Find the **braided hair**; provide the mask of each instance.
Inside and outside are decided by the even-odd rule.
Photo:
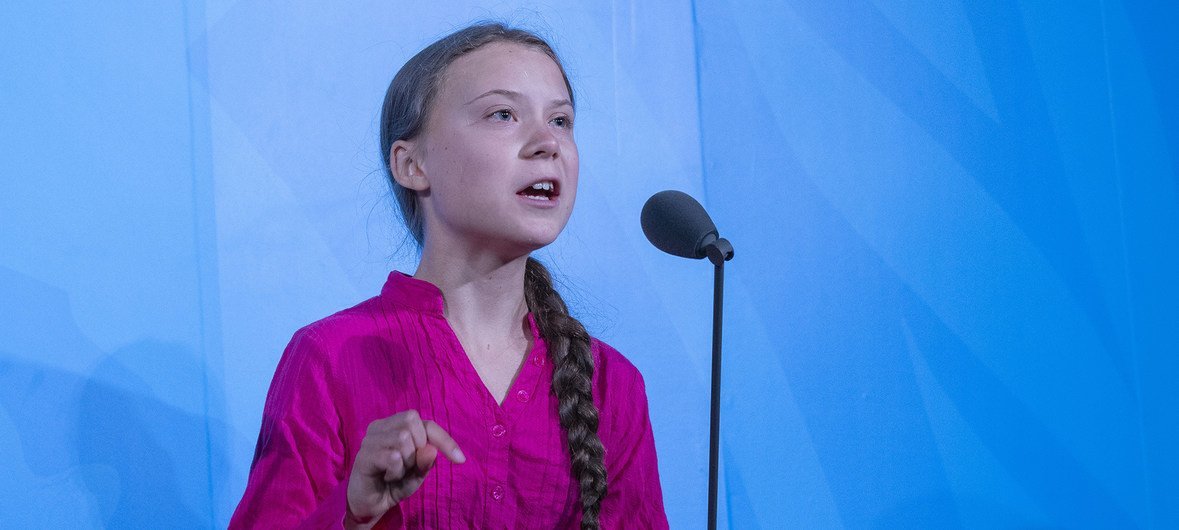
[[[526,302],[548,347],[548,354],[554,366],[552,388],[558,400],[559,423],[565,432],[573,476],[579,484],[582,510],[581,526],[583,530],[600,528],[599,517],[601,502],[606,493],[607,483],[603,446],[598,433],[599,415],[592,399],[592,377],[594,369],[589,336],[583,325],[569,314],[566,304],[553,286],[550,274],[540,262],[529,256],[526,266],[524,284]],[[391,165],[391,148],[396,141],[413,139],[423,131],[432,104],[446,69],[455,60],[490,43],[505,42],[527,46],[547,54],[560,70],[572,103],[573,91],[561,62],[549,44],[534,33],[492,22],[472,25],[446,36],[427,47],[410,59],[396,74],[387,91],[381,115],[380,144],[385,170],[402,217],[410,233],[420,246],[424,238],[424,221],[416,192],[399,185],[393,177]]]
[[[571,458],[573,473],[580,483],[580,497],[583,509],[582,528],[598,528],[598,515],[601,500],[606,494],[607,483],[604,462],[604,448],[598,435],[598,411],[592,400],[592,374],[594,369],[589,335],[582,324],[570,315],[563,300],[554,288],[548,271],[538,260],[528,257],[525,274],[525,296],[529,310],[533,313],[541,334],[546,340],[554,367],[552,387],[558,399],[559,421],[565,432]]]

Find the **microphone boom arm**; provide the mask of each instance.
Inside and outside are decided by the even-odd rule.
[[[717,267],[722,267],[724,261],[732,260],[734,253],[733,247],[730,242],[724,238],[718,238],[714,236],[710,238],[706,238],[703,244],[704,255]]]

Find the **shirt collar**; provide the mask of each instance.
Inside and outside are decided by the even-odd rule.
[[[441,290],[433,284],[423,280],[417,279],[398,271],[392,271],[382,290],[382,297],[397,306],[428,313],[444,315],[444,302]]]
[[[432,283],[414,278],[399,271],[392,271],[383,287],[381,296],[394,305],[422,312],[443,316],[445,305],[441,290]],[[530,311],[527,315],[528,323],[534,339],[540,341],[542,338],[533,314]]]

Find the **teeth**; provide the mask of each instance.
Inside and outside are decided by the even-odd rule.
[[[538,190],[551,191],[555,188],[551,181],[545,181],[534,184],[531,188]]]

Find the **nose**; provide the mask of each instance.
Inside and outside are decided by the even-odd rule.
[[[521,153],[522,158],[530,159],[557,158],[560,154],[560,143],[557,137],[550,128],[549,124],[545,123],[534,127],[530,132],[528,140],[522,148]]]

